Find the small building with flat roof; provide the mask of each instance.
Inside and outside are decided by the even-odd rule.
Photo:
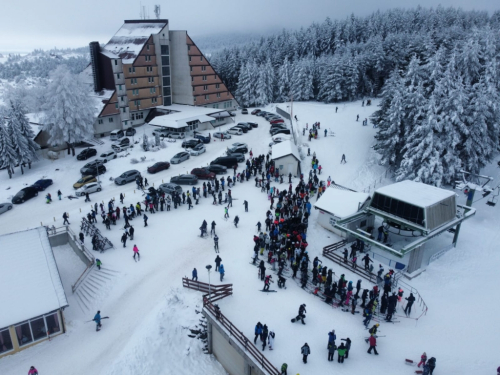
[[[280,174],[289,175],[291,172],[293,176],[300,176],[301,170],[300,159],[300,155],[298,150],[295,144],[291,140],[287,140],[273,145],[271,151],[272,149],[272,159],[275,163],[275,168],[279,170]]]

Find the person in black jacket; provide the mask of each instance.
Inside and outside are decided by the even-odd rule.
[[[358,298],[359,296],[359,292],[361,288],[362,279],[358,279],[356,286],[356,290],[355,297]]]
[[[364,308],[365,308],[366,304],[366,300],[368,296],[368,291],[369,293],[368,289],[364,289],[362,295],[362,302],[361,307]]]
[[[407,316],[409,316],[411,312],[411,308],[415,300],[415,298],[411,292],[410,295],[410,296],[406,298],[405,298],[408,302],[404,310],[404,311]]]
[[[262,346],[262,350],[264,351],[266,346],[268,335],[268,328],[266,324],[264,324],[263,329],[261,335]]]
[[[395,292],[393,292],[392,297],[391,295],[388,299],[388,312],[386,317],[386,321],[389,322],[393,321],[392,320],[392,317],[396,309],[397,301],[398,301],[397,296]]]
[[[429,366],[430,371],[430,375],[432,375],[434,370],[436,366],[436,358],[432,357],[427,361],[427,365]]]
[[[219,256],[218,254],[217,257],[215,259],[215,265],[216,263],[215,271],[216,273],[219,269],[220,265],[222,261],[222,260]]]
[[[347,248],[344,248],[343,254],[344,256],[344,263],[348,263],[348,252]]]
[[[346,341],[346,342],[345,346],[346,350],[344,358],[347,359],[349,354],[349,351],[351,347],[351,342],[350,338],[345,338],[347,339],[341,339],[342,341]]]
[[[383,294],[381,301],[380,313],[383,314],[385,314],[388,306],[388,298],[386,294]]]
[[[305,304],[301,304],[303,305],[300,305],[297,317],[296,316],[295,321],[301,320],[302,324],[306,325],[305,324],[304,319],[305,318],[306,308],[305,310],[306,305]]]

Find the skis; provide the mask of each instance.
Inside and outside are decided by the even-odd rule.
[[[275,290],[259,290],[262,292],[278,292]]]
[[[340,309],[344,312],[352,312],[352,310],[348,309]],[[360,311],[355,311],[355,313],[360,313]]]

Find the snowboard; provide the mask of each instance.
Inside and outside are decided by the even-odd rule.
[[[343,312],[352,312],[352,310],[348,309],[342,309]],[[355,313],[360,313],[360,311],[355,311]]]
[[[259,290],[262,292],[278,292],[275,290]]]

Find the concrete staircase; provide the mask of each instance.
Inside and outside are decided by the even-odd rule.
[[[86,313],[93,310],[95,304],[98,303],[112,286],[116,279],[120,274],[119,272],[102,266],[100,270],[95,266],[94,266],[91,271],[87,274],[85,278],[76,289],[74,295],[82,312]]]

